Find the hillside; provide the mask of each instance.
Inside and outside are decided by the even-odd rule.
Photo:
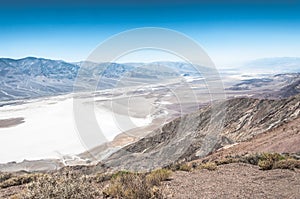
[[[74,91],[88,91],[92,89],[104,89],[113,88],[117,86],[125,86],[136,80],[135,86],[149,81],[149,83],[160,82],[164,79],[178,77],[182,75],[200,75],[190,64],[178,62],[165,62],[143,63],[131,63],[127,64],[107,63],[96,63],[85,61],[74,63],[70,63],[60,60],[53,60],[41,58],[29,57],[21,59],[0,58],[0,100],[4,101],[26,99],[42,97],[68,93]],[[123,80],[120,82],[121,77],[123,79],[130,78],[130,83]]]
[[[241,98],[231,99],[227,101],[218,103],[214,107],[210,106],[172,121],[159,128],[140,140],[127,146],[113,154],[103,162],[108,166],[117,169],[136,170],[151,169],[167,165],[177,161],[191,160],[203,157],[227,145],[249,140],[254,137],[277,127],[285,123],[298,118],[300,111],[300,95],[280,100]],[[212,112],[217,118],[211,122],[210,118]],[[222,125],[220,131],[210,131],[221,127],[219,126]],[[224,119],[222,124],[222,118]]]

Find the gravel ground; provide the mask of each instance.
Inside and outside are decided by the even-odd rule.
[[[256,166],[247,164],[235,163],[231,164],[218,166],[218,169],[214,171],[203,170],[199,170],[192,172],[186,172],[180,171],[173,174],[171,181],[165,182],[163,183],[162,188],[163,194],[168,198],[248,198],[279,198],[300,199],[300,170],[290,171],[292,170],[276,170],[262,171]]]

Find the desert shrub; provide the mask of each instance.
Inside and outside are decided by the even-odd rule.
[[[133,173],[129,171],[122,170],[120,171],[115,172],[117,173],[112,174],[112,178],[116,178],[120,176],[122,176],[128,174],[133,174]]]
[[[51,198],[55,199],[68,198],[76,199],[87,198],[91,199],[99,197],[99,192],[98,188],[94,185],[90,179],[84,176],[80,176],[72,173],[64,173],[62,174],[44,175],[38,178],[27,186],[27,190],[25,192],[22,196],[22,198],[29,199],[42,199]]]
[[[274,162],[271,160],[261,160],[258,162],[258,166],[259,166],[261,170],[271,170],[273,167]]]
[[[173,171],[173,172],[179,170],[180,166],[180,164],[174,163],[172,164],[171,164],[165,167],[165,169],[167,169]]]
[[[300,162],[299,160],[291,159],[287,159],[283,160],[280,160],[274,163],[273,168],[276,169],[290,169],[292,170],[296,168],[300,169]]]
[[[262,159],[262,155],[257,153],[255,154],[250,155],[248,154],[244,156],[240,157],[239,157],[238,161],[244,163],[255,165],[258,165],[259,161]]]
[[[217,168],[217,164],[214,162],[209,162],[201,164],[198,166],[198,169],[206,169],[210,171],[216,170]]]
[[[160,191],[157,186],[160,185],[161,181],[167,180],[171,174],[171,171],[164,169],[160,169],[151,172],[147,174],[148,173],[135,173],[127,172],[121,171],[123,172],[117,172],[112,178],[109,187],[103,191],[104,196],[108,197],[121,198],[129,199],[142,198],[162,198]]]
[[[217,160],[216,163],[218,165],[230,164],[233,163],[238,162],[236,159],[232,158],[224,158],[220,160]]]
[[[271,160],[275,162],[276,161],[283,160],[287,158],[283,155],[276,153],[262,153],[260,159],[263,160]]]
[[[264,170],[268,170],[273,169],[275,163],[279,161],[287,159],[286,158],[286,157],[277,153],[263,153],[262,155],[261,153],[260,160],[258,162],[258,167],[259,165],[260,169]]]
[[[35,180],[40,176],[43,174],[27,174],[25,175],[11,177],[7,179],[0,183],[0,188],[7,188],[13,186],[17,186],[26,184],[31,182]]]
[[[1,171],[0,176],[0,183],[1,183],[7,180],[12,177],[12,174],[10,173],[2,173]]]
[[[235,163],[245,163],[254,165],[258,165],[259,160],[261,159],[261,155],[257,153],[258,154],[251,154],[237,155],[233,156],[229,155],[221,159],[216,160],[215,162],[217,165],[221,165]]]
[[[111,179],[113,176],[113,174],[107,173],[100,173],[96,174],[93,178],[93,179],[96,183],[100,183],[111,180]]]

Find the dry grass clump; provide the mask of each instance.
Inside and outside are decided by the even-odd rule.
[[[178,170],[183,171],[191,172],[190,171],[192,170],[192,166],[189,164],[185,163],[180,165],[179,166]]]
[[[214,162],[208,162],[201,164],[196,168],[201,169],[206,169],[210,171],[213,171],[217,169],[217,164]]]
[[[186,171],[188,172],[193,170],[197,165],[193,165],[196,163],[175,163],[171,164],[165,167],[167,169],[175,172],[176,171]]]
[[[157,186],[163,181],[168,179],[171,174],[171,171],[166,169],[161,169],[146,173],[133,173],[125,171],[116,173],[111,179],[109,187],[103,191],[104,196],[108,197],[119,198],[131,199],[140,198],[162,198],[161,193]]]
[[[158,169],[156,170],[155,170],[151,172],[147,175],[146,176],[147,183],[148,183],[155,186],[159,186],[162,181],[165,181],[169,179],[172,173],[170,170],[166,169]]]
[[[218,160],[214,163],[216,163],[216,165],[221,165],[234,163],[239,162],[235,159],[233,158],[228,157],[230,158],[224,158],[220,160]]]
[[[87,198],[91,199],[96,198],[100,195],[100,192],[94,183],[90,179],[85,176],[80,176],[76,174],[68,172],[61,174],[44,175],[38,178],[27,186],[27,190],[21,196],[21,198],[28,199],[45,199],[51,198],[56,199],[67,198],[78,199]]]
[[[145,178],[146,177],[141,174],[135,173],[124,173],[112,178],[111,181],[110,185],[107,189],[102,192],[106,196],[117,198],[151,198],[152,196],[151,187],[146,183]]]

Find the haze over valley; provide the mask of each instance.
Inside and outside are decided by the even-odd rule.
[[[83,154],[87,150],[92,150],[92,154],[99,160],[106,158],[112,153],[126,145],[137,141],[168,122],[178,117],[194,112],[200,108],[212,103],[212,100],[222,100],[244,96],[249,97],[277,99],[293,96],[300,92],[299,88],[300,76],[295,67],[288,71],[286,67],[281,70],[288,73],[254,73],[248,74],[241,69],[220,70],[220,79],[223,83],[225,89],[213,99],[208,89],[209,77],[205,77],[190,64],[179,62],[164,62],[120,64],[114,63],[89,63],[85,62],[73,63],[30,57],[18,60],[8,59],[0,59],[1,89],[0,137],[2,150],[7,150],[11,152],[1,156],[0,162],[4,163],[14,161],[21,162],[25,160],[56,159],[67,164],[86,164],[94,159]],[[86,108],[90,107],[95,112],[96,120],[105,139],[98,138],[87,144],[77,128],[74,118],[74,100]],[[295,58],[282,58],[284,62],[290,61],[289,65],[296,65]],[[268,65],[277,64],[279,58],[269,59]],[[203,72],[210,68],[202,67]],[[85,76],[77,77],[79,72]]]

